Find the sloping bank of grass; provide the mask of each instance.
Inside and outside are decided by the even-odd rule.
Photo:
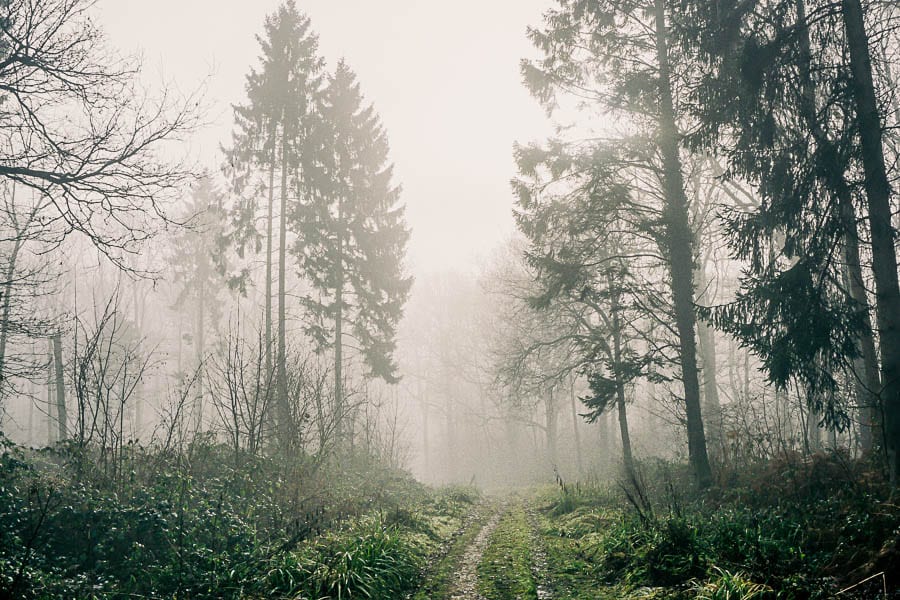
[[[248,457],[237,465],[229,459],[229,451],[213,445],[191,447],[186,455],[163,454],[152,449],[134,448],[124,462],[126,476],[113,477],[98,470],[91,455],[74,455],[65,448],[32,452],[3,441],[0,448],[0,599],[103,598],[279,599],[362,598],[390,600],[403,597],[418,586],[422,570],[432,557],[441,554],[477,498],[476,492],[461,488],[432,490],[416,482],[407,474],[381,466],[366,457],[345,457],[338,463],[312,467],[302,456],[291,461]]]
[[[793,463],[769,463],[728,486],[697,497],[670,485],[668,489],[646,490],[639,511],[615,488],[565,488],[543,493],[540,527],[548,553],[554,599],[563,600],[652,598],[753,600],[757,599],[814,600],[834,597],[839,590],[880,571],[887,572],[889,589],[896,592],[900,567],[900,511],[881,482],[839,457],[818,456]],[[881,579],[846,594],[840,598],[880,598]]]
[[[364,598],[374,600],[394,600],[408,596],[418,589],[428,565],[445,554],[477,496],[473,491],[457,488],[449,488],[438,491],[414,512],[405,510],[355,519],[304,544],[296,551],[280,555],[269,563],[265,576],[256,580],[252,595],[303,600]]]

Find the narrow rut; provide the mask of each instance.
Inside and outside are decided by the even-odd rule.
[[[485,600],[483,596],[477,592],[477,584],[478,580],[477,569],[491,536],[496,528],[505,511],[505,505],[498,508],[494,514],[482,528],[473,541],[466,549],[460,561],[457,573],[452,585],[451,600]]]
[[[548,559],[546,549],[540,533],[540,527],[535,507],[529,503],[526,506],[526,511],[531,529],[532,543],[532,574],[536,589],[536,593],[538,600],[550,600],[552,596],[551,588],[548,584]]]

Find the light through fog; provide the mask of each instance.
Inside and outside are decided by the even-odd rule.
[[[319,36],[321,52],[331,68],[342,56],[357,73],[366,97],[375,104],[388,131],[397,180],[401,184],[412,234],[408,254],[409,266],[414,275],[453,268],[470,271],[478,258],[511,234],[513,199],[508,181],[516,174],[511,152],[514,141],[540,140],[551,131],[543,110],[522,85],[518,63],[535,53],[525,35],[526,27],[538,23],[548,0],[434,2],[414,0],[316,0],[298,2],[298,7],[309,15]],[[148,78],[174,82],[184,92],[192,91],[206,77],[206,97],[211,101],[210,124],[190,145],[203,164],[215,170],[220,163],[219,145],[229,143],[234,118],[229,104],[243,102],[246,71],[257,64],[259,51],[256,39],[265,17],[279,5],[278,1],[208,0],[100,0],[98,16],[114,48],[142,53]]]

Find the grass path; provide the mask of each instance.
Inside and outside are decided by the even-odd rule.
[[[475,508],[448,549],[447,553],[432,566],[426,574],[425,580],[411,600],[485,600],[477,592],[477,568],[488,542],[505,511],[506,507],[502,502],[489,500],[482,503]]]

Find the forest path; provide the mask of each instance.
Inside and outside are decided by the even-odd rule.
[[[478,593],[478,565],[482,562],[483,554],[496,528],[508,508],[504,499],[494,497],[485,499],[472,510],[449,546],[445,554],[427,569],[425,579],[411,600],[486,600]]]
[[[425,581],[412,600],[551,600],[551,588],[548,584],[548,557],[540,527],[538,511],[529,497],[514,493],[487,499],[476,508],[448,551],[439,562],[431,567]]]
[[[469,545],[464,550],[458,562],[458,569],[451,584],[451,592],[449,598],[453,600],[486,600],[478,591],[478,567],[482,560],[489,542],[507,509],[507,504],[503,502],[496,505],[493,513]]]

